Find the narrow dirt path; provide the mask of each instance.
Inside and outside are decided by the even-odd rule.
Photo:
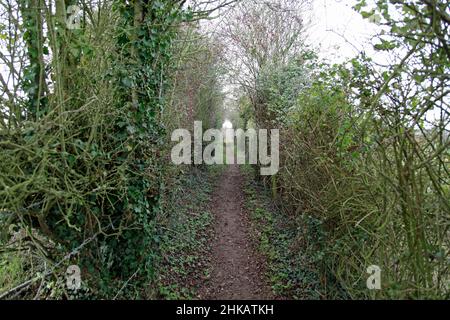
[[[246,300],[267,299],[273,298],[270,288],[265,281],[263,274],[264,266],[260,257],[254,252],[249,235],[249,223],[244,210],[244,197],[242,187],[242,177],[237,166],[227,166],[212,200],[212,208],[215,218],[215,238],[212,247],[212,260],[213,268],[210,279],[200,291],[200,299],[219,300],[240,299]]]

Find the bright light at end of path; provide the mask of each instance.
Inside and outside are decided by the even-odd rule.
[[[225,143],[228,144],[234,143],[234,137],[233,124],[227,118],[222,125],[222,130],[224,131],[225,139]],[[234,150],[229,152],[233,152],[234,154]]]
[[[233,124],[227,119],[226,119],[223,124],[222,127],[224,129],[233,129]]]

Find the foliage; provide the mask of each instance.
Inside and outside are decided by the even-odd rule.
[[[298,224],[285,212],[280,211],[273,203],[269,192],[265,191],[263,185],[255,181],[254,176],[256,172],[249,166],[245,166],[240,169],[245,178],[244,189],[246,200],[246,209],[249,213],[252,223],[252,233],[255,237],[256,246],[261,254],[265,256],[267,261],[267,268],[266,272],[276,296],[286,299],[322,299],[326,297],[326,291],[321,270],[317,268],[317,262],[323,255],[323,250],[307,251],[303,250],[303,237],[316,236],[318,229],[307,233],[299,232]],[[308,226],[312,229],[312,221]]]
[[[153,294],[156,298],[171,299],[197,299],[197,291],[209,275],[210,263],[207,258],[212,230],[213,217],[208,206],[208,200],[211,195],[218,174],[208,170],[194,169],[188,173],[172,188],[173,194],[165,200],[162,205],[166,214],[158,219],[157,232],[160,238],[160,258],[157,265],[157,279]]]
[[[180,233],[204,247],[206,241],[202,233],[211,222],[208,210],[193,218],[189,209],[201,209],[211,184],[198,188],[200,194],[179,205],[180,185],[196,190],[204,176],[185,181],[186,168],[169,166],[170,133],[177,128],[189,128],[195,120],[202,120],[205,127],[218,127],[224,102],[225,80],[239,87],[238,103],[243,127],[281,129],[280,173],[260,180],[271,188],[274,201],[282,211],[278,214],[261,204],[254,185],[247,187],[249,203],[258,207],[252,211],[260,248],[272,263],[271,275],[276,292],[295,298],[449,298],[450,141],[449,136],[449,24],[448,3],[444,0],[371,1],[357,0],[354,8],[365,18],[379,25],[380,34],[372,40],[376,51],[389,59],[383,63],[363,52],[343,65],[328,66],[319,61],[315,52],[304,44],[305,10],[311,2],[286,0],[240,2],[222,19],[223,34],[211,36],[196,21],[225,6],[228,1],[145,1],[5,0],[0,3],[0,28],[0,90],[0,297],[46,298],[193,297],[193,293],[180,285],[180,279],[199,263],[199,256],[186,255],[195,245],[181,241]],[[82,267],[83,289],[77,297],[65,288],[62,275],[71,263]],[[381,266],[383,290],[374,292],[366,290],[366,268],[371,265]],[[80,28],[74,30],[67,25],[68,5],[81,4]],[[171,279],[163,265],[175,269],[176,279]]]
[[[37,254],[45,257],[34,262],[49,263],[46,268],[55,265],[55,273],[63,273],[67,263],[81,265],[84,282],[91,288],[90,297],[115,297],[115,289],[129,284],[129,280],[139,280],[141,284],[153,278],[157,244],[155,229],[155,218],[160,212],[160,198],[164,185],[161,146],[167,137],[160,119],[165,102],[165,90],[168,86],[168,67],[172,54],[172,41],[177,35],[177,25],[192,18],[192,13],[182,8],[178,1],[127,2],[109,1],[104,3],[90,2],[86,4],[82,28],[73,30],[66,28],[64,9],[71,2],[38,0],[30,2],[22,1],[23,7],[14,7],[14,1],[5,10],[17,10],[22,19],[10,21],[9,29],[24,32],[8,35],[19,49],[22,41],[26,44],[24,73],[14,64],[10,65],[10,71],[21,85],[17,90],[25,92],[26,98],[18,102],[14,93],[2,107],[0,142],[2,149],[0,156],[0,211],[2,215],[1,230],[7,240],[9,227],[14,223],[27,234],[19,251],[27,247],[27,243],[40,244]],[[69,252],[77,253],[62,265],[56,263]],[[41,245],[41,236],[55,244],[49,247]],[[56,15],[52,15],[50,5],[56,5]],[[6,251],[13,250],[10,244],[5,241]],[[64,289],[60,294],[68,296]]]
[[[322,278],[322,294],[326,297],[377,298],[448,298],[448,247],[449,191],[446,187],[449,179],[448,153],[449,141],[448,84],[449,77],[448,33],[444,32],[449,23],[444,2],[408,1],[403,3],[378,1],[373,9],[368,9],[364,0],[355,7],[368,19],[378,14],[378,22],[383,28],[374,49],[385,51],[394,62],[384,68],[364,54],[340,66],[320,65],[312,55],[312,61],[292,60],[282,68],[272,68],[258,75],[258,85],[251,101],[254,112],[253,117],[259,127],[277,127],[281,129],[281,170],[270,184],[284,211],[290,214],[300,230],[308,230],[305,238],[300,231],[296,236],[302,244],[301,250],[317,257],[316,262]],[[370,292],[366,287],[366,268],[371,265],[379,265],[382,271],[382,291]],[[243,116],[249,118],[247,107]]]

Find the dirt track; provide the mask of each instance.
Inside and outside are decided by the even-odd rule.
[[[212,247],[213,270],[210,279],[200,291],[200,299],[242,299],[246,300],[267,299],[273,298],[270,288],[264,280],[262,259],[253,251],[249,235],[249,223],[244,210],[244,197],[242,187],[242,177],[236,165],[227,167],[215,192],[212,201],[212,208],[215,218],[215,237]]]

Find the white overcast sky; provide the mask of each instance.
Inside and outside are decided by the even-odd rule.
[[[363,50],[371,56],[383,63],[388,59],[379,53],[374,52],[371,42],[371,38],[376,34],[380,27],[364,18],[352,8],[356,4],[356,0],[312,0],[312,11],[305,15],[307,27],[307,35],[306,40],[312,47],[316,48],[320,58],[326,60],[331,63],[340,63],[357,56],[359,52]],[[224,91],[229,91],[228,85]]]
[[[359,51],[364,50],[371,52],[370,38],[374,35],[379,27],[365,19],[351,7],[357,2],[353,0],[313,0],[313,10],[310,17],[310,24],[308,41],[315,47],[320,47],[319,53],[320,57],[337,63],[356,56]]]
[[[390,64],[395,62],[395,58],[386,52],[375,51],[373,48],[373,42],[372,38],[379,32],[381,27],[364,18],[352,8],[356,2],[355,0],[313,0],[313,10],[311,16],[311,25],[308,32],[309,34],[308,40],[314,47],[318,48],[319,57],[333,63],[340,63],[356,56],[360,51],[364,51],[375,61],[381,64]],[[426,115],[427,121],[434,121],[439,118],[439,110],[430,110]],[[395,10],[389,12],[395,16]],[[368,3],[372,3],[373,0],[369,0]]]

